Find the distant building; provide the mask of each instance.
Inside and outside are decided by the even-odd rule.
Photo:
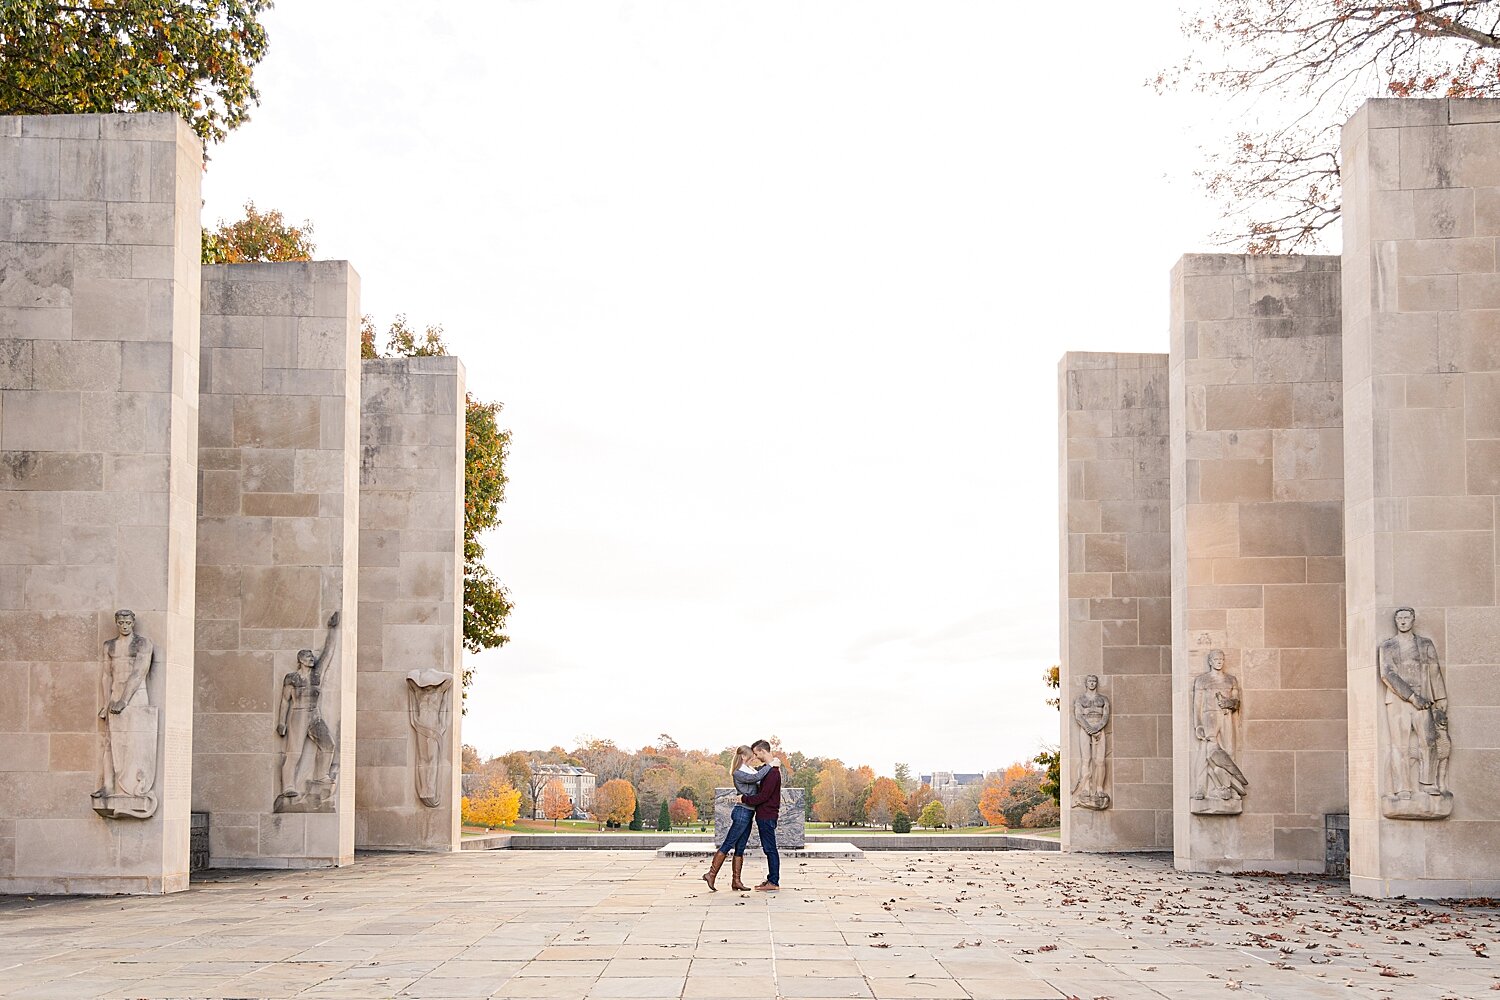
[[[983,773],[971,773],[936,771],[931,774],[921,775],[920,782],[929,785],[932,789],[935,798],[943,802],[946,807],[950,806],[967,787],[983,784],[985,776]]]
[[[596,775],[582,767],[554,764],[534,764],[532,768],[534,775],[540,780],[539,789],[544,788],[554,778],[561,782],[573,805],[572,818],[578,819],[587,818],[587,812],[592,803],[597,781]],[[539,801],[534,808],[533,818],[541,818]]]

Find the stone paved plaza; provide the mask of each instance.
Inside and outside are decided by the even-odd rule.
[[[636,852],[503,852],[438,855],[369,855],[345,870],[219,873],[170,898],[4,898],[0,903],[0,995],[7,997],[259,997],[748,998],[1078,998],[1323,997],[1471,998],[1494,995],[1500,968],[1490,956],[1500,909],[1467,904],[1458,907],[1356,898],[1341,879],[1279,876],[1214,876],[1175,872],[1166,857],[1107,858],[1037,853],[868,853],[865,860],[790,862],[780,895],[711,893],[696,879],[703,865]]]

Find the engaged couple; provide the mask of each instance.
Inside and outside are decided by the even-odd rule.
[[[750,746],[740,746],[736,752],[736,763],[732,773],[735,788],[740,794],[740,803],[734,807],[728,832],[713,856],[710,869],[702,877],[712,891],[717,891],[715,881],[726,857],[733,855],[731,889],[746,890],[741,880],[745,851],[749,840],[752,817],[756,824],[769,867],[767,879],[754,888],[758,891],[779,891],[779,856],[776,839],[782,781],[779,760],[773,757],[770,745],[766,740],[758,740]]]

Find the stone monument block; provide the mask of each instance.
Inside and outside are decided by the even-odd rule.
[[[1062,836],[1065,851],[1159,851],[1172,844],[1170,617],[1166,355],[1069,352],[1059,363],[1061,588]]]
[[[776,843],[780,849],[800,849],[806,846],[806,788],[783,785],[781,795],[781,804],[777,827]],[[732,809],[739,803],[740,795],[734,788],[716,788],[714,802],[714,844],[721,844],[730,827]],[[763,854],[759,839],[758,829],[752,824],[746,855]]]
[[[1176,865],[1186,870],[1324,871],[1326,815],[1346,811],[1346,712],[1343,676],[1343,590],[1340,278],[1338,257],[1187,255],[1172,271],[1171,403],[1173,643]]]
[[[460,840],[460,757],[461,737],[465,416],[465,376],[462,364],[454,356],[365,360],[362,366],[360,482],[358,724],[356,791],[356,844],[358,848],[457,851]]]
[[[0,117],[0,692],[0,893],[164,893],[188,888],[198,393],[201,144],[186,124],[171,114]]]
[[[210,814],[210,864],[214,867],[312,867],[349,863],[354,851],[354,793],[360,393],[358,277],[346,262],[218,265],[204,268],[199,450],[196,731],[192,808]]]
[[[1490,896],[1500,894],[1500,801],[1492,791],[1500,761],[1500,729],[1491,722],[1500,710],[1500,605],[1496,591],[1496,505],[1500,492],[1500,275],[1495,248],[1500,229],[1500,105],[1494,101],[1375,100],[1366,103],[1344,127],[1343,405],[1348,560],[1347,671],[1350,720],[1350,872],[1353,891],[1370,896]]]

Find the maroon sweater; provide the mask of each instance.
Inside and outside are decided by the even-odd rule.
[[[743,804],[754,807],[757,820],[777,820],[779,816],[780,794],[782,781],[781,768],[773,768],[762,781],[758,792],[753,795],[742,795],[741,800]]]

